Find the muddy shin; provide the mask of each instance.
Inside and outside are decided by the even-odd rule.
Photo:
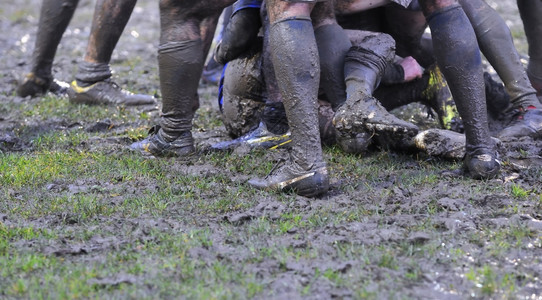
[[[76,77],[79,86],[83,87],[91,85],[96,82],[106,80],[112,76],[111,70],[109,64],[112,54],[123,31],[130,17],[137,0],[122,0],[118,1],[106,0],[100,0],[96,2],[96,9],[93,17],[91,33],[87,47],[84,60],[79,65]]]
[[[159,63],[160,85],[162,93],[162,98],[161,135],[167,141],[171,141],[179,137],[182,133],[189,132],[192,127],[192,120],[195,112],[199,106],[199,99],[197,94],[197,90],[200,76],[203,68],[203,57],[201,40],[190,40],[192,41],[172,42],[164,44],[159,47],[159,54],[158,59]],[[182,85],[184,88],[177,88]]]
[[[474,29],[480,49],[489,62],[495,69],[497,73],[504,83],[508,93],[511,97],[511,101],[514,106],[528,107],[529,106],[539,106],[539,102],[535,95],[536,92],[531,85],[516,49],[514,46],[510,30],[498,13],[482,0],[461,0],[460,2]]]
[[[538,0],[517,0],[517,2],[521,18],[523,22],[525,31],[529,46],[529,63],[527,72],[532,84],[537,90],[538,96],[542,96],[542,1]]]
[[[68,25],[78,4],[79,0],[66,0],[62,1],[54,0],[44,0],[42,4],[38,26],[38,32],[33,55],[32,72],[38,77],[43,78],[48,80],[52,80],[52,66],[55,55],[62,36]]]
[[[274,174],[262,179],[252,179],[249,184],[259,189],[293,190],[300,195],[311,197],[326,193],[329,187],[329,180],[326,165],[323,159],[319,129],[317,107],[317,96],[320,73],[319,58],[313,29],[310,18],[306,17],[285,18],[270,25],[269,36],[271,51],[271,59],[274,66],[277,81],[284,105],[292,137],[290,156],[290,161],[284,165]]]
[[[438,64],[446,79],[456,103],[458,111],[464,123],[466,139],[466,164],[472,176],[478,178],[487,178],[495,176],[498,172],[499,166],[496,157],[495,145],[490,136],[488,126],[483,75],[481,59],[474,31],[460,5],[456,4],[438,10],[427,16],[429,26],[433,34],[433,44]]]

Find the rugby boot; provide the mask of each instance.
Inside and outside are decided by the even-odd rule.
[[[513,121],[498,134],[498,139],[507,139],[516,138],[520,137],[527,136],[537,139],[542,137],[542,110],[534,106],[529,106],[526,108],[520,107],[516,109],[516,113],[514,114]]]
[[[195,152],[194,141],[191,132],[189,131],[183,133],[177,138],[171,141],[167,141],[162,135],[160,126],[157,125],[151,128],[149,132],[148,137],[140,141],[131,144],[130,149],[139,151],[145,155],[150,155],[158,157],[182,157],[190,155]]]
[[[367,131],[377,134],[382,132],[402,134],[412,137],[418,132],[418,127],[413,124],[402,120],[396,117],[387,111],[372,94],[378,83],[386,64],[391,58],[385,58],[370,50],[367,50],[357,46],[353,46],[346,55],[345,62],[346,93],[347,97],[346,102],[341,106],[338,109],[333,120],[334,125],[341,135],[348,136],[354,133]]]
[[[433,129],[424,130],[416,135],[414,139],[416,147],[429,155],[450,159],[463,159],[466,152],[466,140],[465,135],[453,131],[442,129],[437,129],[433,128]]]
[[[225,141],[217,143],[211,146],[211,149],[221,151],[228,150],[232,150],[240,146],[245,145],[251,148],[276,149],[288,146],[291,141],[291,135],[289,131],[284,134],[275,134],[269,131],[266,126],[264,122],[260,122],[259,126],[257,128],[242,136],[230,141]]]
[[[485,91],[486,95],[487,107],[488,112],[493,118],[498,119],[502,118],[511,105],[510,97],[506,91],[503,84],[495,81],[489,73],[485,72],[484,73]]]
[[[32,62],[31,71],[17,89],[17,94],[22,97],[42,95],[50,91],[58,95],[60,95],[66,92],[66,83],[56,82],[52,76],[52,71],[53,63],[58,46],[63,35],[71,19],[78,4],[79,0],[66,0],[62,1],[54,0],[45,0],[42,1],[34,49],[32,55]]]
[[[329,179],[325,161],[323,157],[318,120],[317,101],[318,87],[320,79],[318,51],[310,18],[299,17],[285,19],[274,22],[269,29],[269,38],[270,52],[278,85],[283,102],[291,134],[290,160],[273,171],[267,177],[249,180],[248,184],[259,189],[282,191],[293,191],[301,196],[314,197],[326,193],[329,188]]]
[[[450,159],[455,159],[459,160],[464,158],[466,153],[466,139],[465,135],[457,132],[443,129],[431,128],[432,129],[424,130],[417,134],[414,140],[416,148],[430,155]],[[499,139],[492,138],[495,144],[499,143]]]
[[[21,97],[44,95],[49,91],[59,96],[65,94],[69,88],[69,84],[55,79],[47,78],[41,78],[37,76],[31,72],[25,76],[23,83],[18,86],[17,91],[17,95]]]
[[[498,157],[498,154],[495,148],[488,148],[482,147],[469,150],[469,147],[467,145],[467,150],[464,162],[466,168],[470,176],[475,179],[490,179],[494,178],[499,174],[501,163]]]
[[[367,132],[363,131],[361,132],[346,134],[337,134],[336,142],[343,151],[350,154],[361,154],[367,151],[368,147],[371,145],[372,139],[372,134]]]
[[[329,178],[326,166],[325,165],[311,168],[308,170],[291,161],[290,162],[286,162],[279,167],[271,171],[271,173],[265,177],[260,179],[252,179],[248,181],[248,184],[255,188],[263,190],[288,192],[292,191],[299,195],[307,197],[315,197],[325,193],[329,188]]]
[[[153,96],[141,94],[135,94],[121,88],[114,82],[110,80],[105,80],[97,82],[88,86],[80,86],[78,82],[75,79],[71,84],[68,93],[69,99],[71,103],[76,104],[99,105],[121,105],[126,106],[149,105],[156,104],[156,100]]]

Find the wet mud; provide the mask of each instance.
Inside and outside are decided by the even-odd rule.
[[[244,199],[240,193],[234,208],[218,213],[199,210],[196,200],[170,202],[167,209],[158,213],[144,211],[136,218],[117,213],[94,216],[91,221],[72,211],[52,212],[37,216],[23,216],[13,211],[17,203],[4,200],[23,201],[30,206],[39,204],[40,199],[56,196],[97,195],[104,206],[115,207],[158,188],[155,178],[143,177],[126,180],[119,176],[116,180],[63,178],[49,182],[36,192],[24,187],[0,186],[0,224],[9,228],[40,228],[59,234],[55,239],[18,239],[10,245],[14,251],[58,257],[71,264],[100,264],[106,257],[122,253],[142,253],[143,249],[132,249],[133,245],[157,242],[159,234],[181,235],[204,230],[212,242],[188,248],[186,257],[211,268],[216,261],[234,266],[236,271],[254,276],[263,287],[255,297],[266,299],[315,299],[404,298],[427,299],[504,298],[535,298],[542,295],[542,207],[539,199],[542,192],[542,141],[524,138],[500,143],[499,151],[503,164],[502,176],[488,182],[465,180],[453,171],[440,174],[433,183],[412,188],[406,179],[423,173],[433,157],[376,152],[358,158],[376,164],[391,159],[400,162],[401,169],[386,171],[376,166],[368,178],[343,177],[341,171],[352,166],[337,164],[330,149],[323,152],[331,173],[331,188],[327,196],[315,199],[266,193],[260,199]],[[0,36],[0,103],[0,155],[35,151],[36,137],[56,132],[83,131],[89,136],[75,145],[64,145],[66,151],[101,152],[115,155],[126,153],[132,139],[125,133],[131,129],[148,127],[160,119],[157,110],[149,111],[148,117],[121,124],[106,116],[98,120],[54,115],[29,116],[12,108],[22,104],[39,105],[44,98],[21,98],[14,96],[17,83],[30,68],[39,0],[24,0],[27,10],[21,11],[21,3],[5,2],[0,10],[0,30],[12,34]],[[151,94],[159,90],[157,59],[158,39],[158,8],[156,2],[140,0],[113,57],[114,79],[122,86],[128,85],[138,92]],[[58,80],[72,81],[85,49],[94,2],[81,0],[73,20],[64,36],[53,66],[53,73]],[[195,178],[227,177],[227,186],[189,186],[202,203],[213,202],[218,192],[236,189],[254,175],[219,167],[200,158],[171,161],[170,174]],[[141,297],[156,297],[156,291],[150,281],[159,273],[179,281],[184,279],[178,272],[158,268],[152,257],[148,257],[144,268],[149,271],[132,274],[124,271],[90,280],[88,284],[113,294],[120,285],[136,286]],[[194,121],[194,137],[200,149],[230,137],[225,127],[205,128],[204,115],[219,116],[215,86],[199,85],[201,105]],[[480,288],[484,283],[479,272],[486,265],[498,270],[494,283],[500,284],[505,273],[514,290],[502,292],[502,284],[495,287],[495,294],[488,296]],[[490,1],[514,27],[520,23],[514,1]],[[415,114],[407,119],[424,128],[428,127],[426,111],[415,107],[397,113],[402,116]],[[527,232],[527,237],[518,236],[511,247],[504,247],[497,233],[510,231]],[[299,216],[300,221],[277,234],[266,229],[266,224],[288,223],[291,216]],[[536,196],[520,201],[508,193],[516,185]],[[276,161],[289,155],[282,150],[264,154],[265,161]],[[77,233],[94,232],[97,226],[100,233],[85,239],[77,238]],[[180,184],[171,187],[175,194],[182,194],[188,187]],[[243,291],[238,285],[224,280],[224,288]],[[281,251],[301,253],[295,258],[280,255]],[[242,159],[251,153],[239,151],[231,154]],[[336,275],[344,281],[333,281],[323,273]],[[263,255],[266,249],[275,249],[276,255]],[[138,108],[126,108],[139,117]],[[355,215],[355,220],[337,217]],[[129,61],[135,56],[139,57],[136,63]],[[450,170],[458,166],[449,162]]]

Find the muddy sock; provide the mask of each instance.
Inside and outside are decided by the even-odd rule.
[[[88,42],[84,60],[78,65],[78,72],[75,77],[79,86],[88,86],[111,77],[111,70],[109,64],[114,49],[130,17],[137,0],[99,0],[96,3],[92,24],[90,37]]]
[[[429,75],[425,74],[420,78],[409,82],[386,85],[381,85],[375,90],[373,94],[388,111],[412,103],[421,101],[425,104],[430,105],[425,100],[422,93],[427,88]]]
[[[270,102],[266,103],[262,114],[262,120],[265,124],[267,128],[271,133],[278,134],[283,134],[287,132],[289,128],[288,124],[288,120],[286,116],[286,112],[284,106],[282,102]]]
[[[86,87],[91,85],[99,81],[103,81],[110,78],[112,76],[112,72],[108,63],[92,63],[83,61],[78,64],[78,71],[75,77],[78,85],[81,87]]]
[[[381,81],[382,84],[390,85],[394,84],[403,83],[405,80],[404,70],[403,68],[400,64],[396,63],[391,63],[389,64],[388,64],[384,71]]]
[[[33,53],[33,59],[31,71],[37,76],[41,78],[51,80],[52,78],[52,66],[55,55],[62,36],[68,25],[78,4],[79,0],[44,0],[41,8],[37,36]]]
[[[322,144],[327,146],[335,144],[337,140],[338,132],[333,124],[334,112],[331,107],[331,105],[327,102],[319,101],[318,112],[319,128],[321,139]]]
[[[464,123],[467,145],[467,152],[472,152],[479,148],[488,149],[493,149],[494,144],[489,135],[481,58],[474,32],[467,17],[459,5],[453,5],[437,11],[428,16],[428,21],[433,37],[433,43],[438,64],[447,81],[461,117]]]
[[[92,23],[91,32],[87,46],[85,57],[85,61],[90,61],[102,63],[109,63],[113,52],[130,17],[137,0],[101,0],[97,1]]]
[[[199,101],[197,92],[199,81],[203,67],[203,60],[202,43],[200,39],[177,42],[171,42],[160,45],[158,53],[160,84],[162,95],[162,113],[160,122],[161,128],[160,133],[165,140],[169,141],[174,140],[183,133],[192,129],[192,122],[195,112],[199,106]]]
[[[270,25],[269,37],[271,52],[271,58],[274,67],[279,89],[282,96],[291,133],[292,140],[291,161],[303,169],[307,170],[325,165],[323,158],[318,122],[317,105],[317,95],[320,75],[318,51],[310,18],[292,18],[278,21]]]
[[[215,56],[219,63],[224,64],[236,58],[250,48],[250,47],[256,39],[261,26],[261,22],[259,8],[245,8],[237,10],[236,8],[223,32],[223,37]]]
[[[487,102],[487,108],[492,117],[497,119],[508,109],[511,103],[510,100],[510,96],[506,92],[504,88],[503,84],[494,81],[490,74],[484,71],[485,90]]]
[[[482,0],[461,0],[460,2],[474,29],[481,50],[504,83],[508,93],[514,106],[518,107],[541,106],[535,95],[536,91],[532,87],[516,49],[515,49],[510,31],[503,19],[498,14],[498,13]]]
[[[529,46],[529,62],[527,72],[533,86],[537,91],[538,95],[542,97],[542,19],[542,1],[534,0],[517,0],[517,3]]]
[[[344,57],[352,45],[344,31],[338,24],[329,24],[318,27],[315,31],[315,36],[320,58],[321,78],[321,84],[329,102],[334,110],[343,103],[346,99],[344,75]]]
[[[372,95],[372,93],[379,84],[385,69],[394,57],[394,40],[388,35],[382,34],[370,37],[367,41],[366,47],[356,46],[351,47],[345,57],[345,79],[347,83],[347,95],[349,89],[353,88],[366,95]],[[353,84],[355,81],[355,87]]]

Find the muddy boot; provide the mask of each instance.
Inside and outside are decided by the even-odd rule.
[[[156,100],[153,96],[141,94],[135,94],[121,88],[114,82],[108,79],[88,85],[80,85],[77,80],[71,83],[70,88],[67,92],[70,102],[74,104],[99,105],[116,105],[127,106],[150,105],[156,104]]]
[[[513,117],[513,121],[505,128],[498,134],[498,138],[504,140],[508,140],[512,138],[517,138],[527,136],[536,139],[542,138],[542,110],[537,108],[533,106],[529,106],[526,108],[520,107],[516,109]]]
[[[211,146],[211,150],[220,151],[232,150],[238,147],[242,146],[246,146],[250,148],[272,149],[276,149],[280,148],[287,147],[291,141],[290,135],[289,131],[283,134],[275,134],[269,131],[265,123],[261,122],[257,128],[242,136],[233,140],[229,141],[225,141],[217,143]]]
[[[481,57],[477,45],[475,35],[467,17],[459,5],[452,5],[445,8],[438,10],[427,16],[428,21],[433,37],[433,43],[438,64],[447,81],[464,124],[466,139],[466,151],[465,164],[473,178],[485,179],[495,177],[501,168],[497,157],[496,146],[489,133]],[[457,34],[457,28],[462,28],[461,35]]]
[[[17,91],[17,95],[21,97],[34,96],[38,95],[42,95],[50,91],[56,95],[60,96],[66,94],[70,84],[51,78],[42,78],[38,77],[32,72],[26,75],[23,83],[18,86]]]
[[[341,135],[346,136],[351,136],[361,132],[367,132],[376,134],[383,133],[395,133],[412,137],[418,132],[417,126],[399,119],[387,111],[372,94],[379,82],[379,79],[387,63],[391,58],[392,51],[389,51],[390,55],[386,57],[370,50],[355,46],[353,46],[349,51],[345,59],[345,71],[347,100],[337,111],[333,121],[334,125]]]
[[[100,105],[122,105],[127,106],[156,104],[156,100],[153,96],[140,94],[134,94],[122,89],[115,83],[111,79],[112,73],[109,65],[113,51],[128,21],[136,3],[136,0],[97,0],[95,11],[93,18],[91,31],[84,59],[78,66],[78,71],[68,93],[70,102],[77,104]]]
[[[501,119],[509,108],[511,104],[510,97],[506,91],[503,84],[495,81],[489,73],[484,72],[485,89],[488,113],[495,119]]]
[[[52,66],[57,49],[63,34],[67,27],[79,2],[78,0],[65,0],[61,1],[55,0],[44,0],[41,7],[36,40],[32,56],[32,63],[31,72],[26,75],[24,81],[17,87],[17,94],[21,97],[42,95],[50,90],[58,95],[62,94],[66,92],[66,83],[54,81],[52,74]]]
[[[292,18],[278,21],[272,24],[269,30],[269,36],[271,48],[271,57],[275,69],[276,77],[286,112],[292,138],[290,156],[290,160],[278,168],[274,169],[269,175],[263,178],[250,180],[248,184],[259,189],[282,191],[292,190],[297,194],[308,197],[313,197],[326,193],[329,188],[329,179],[326,164],[323,158],[318,124],[317,105],[317,96],[319,80],[319,65],[318,54],[311,21],[309,18]]]
[[[466,140],[465,135],[453,131],[441,129],[428,129],[417,134],[414,139],[416,147],[429,155],[450,159],[463,159],[466,152],[465,145],[466,147]]]
[[[417,149],[421,150],[430,155],[440,157],[447,159],[455,159],[459,160],[464,158],[466,153],[466,138],[464,134],[459,133],[449,130],[432,128],[432,129],[425,130],[417,134],[414,139],[415,144]],[[499,139],[492,138],[495,143],[499,143]]]
[[[157,157],[182,157],[190,155],[195,152],[193,136],[190,131],[185,132],[175,139],[171,141],[165,140],[164,135],[160,133],[161,129],[159,125],[153,127],[149,130],[148,137],[143,140],[133,143],[130,147],[130,149],[138,151],[144,155],[151,155]]]

